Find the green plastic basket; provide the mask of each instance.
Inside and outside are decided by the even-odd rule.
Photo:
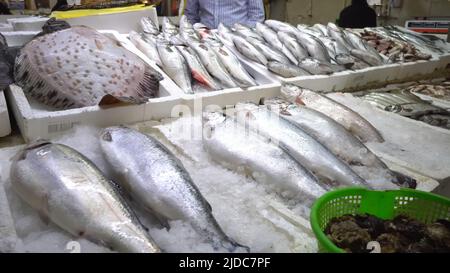
[[[332,253],[345,253],[345,251],[337,246],[328,238],[324,232],[327,225],[332,218],[339,217],[348,214],[354,215],[367,213],[378,217],[385,220],[392,219],[398,215],[405,215],[425,223],[432,223],[439,219],[450,220],[450,199],[433,194],[421,191],[409,189],[404,189],[392,191],[374,191],[361,188],[345,188],[329,192],[317,199],[312,208],[310,220],[313,231],[318,240],[319,252]]]

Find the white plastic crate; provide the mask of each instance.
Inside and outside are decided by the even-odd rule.
[[[139,23],[142,17],[149,17],[158,25],[157,13],[155,8],[149,7],[144,9],[136,11],[130,11],[110,14],[106,14],[87,16],[80,17],[67,19],[63,19],[73,26],[78,25],[84,25],[98,30],[109,29],[113,29],[121,33],[128,33],[132,30],[140,30],[140,25]]]
[[[10,134],[11,132],[11,128],[8,110],[5,98],[3,91],[0,91],[0,137],[2,137]]]

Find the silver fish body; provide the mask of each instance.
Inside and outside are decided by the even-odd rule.
[[[191,48],[196,52],[202,62],[205,66],[209,73],[218,80],[223,85],[228,88],[233,88],[238,86],[238,85],[228,72],[220,60],[220,59],[211,47],[210,45],[192,40],[189,40],[188,43]]]
[[[165,44],[158,42],[157,47],[162,63],[164,72],[166,72],[169,77],[174,80],[174,81],[185,93],[189,94],[193,93],[191,81],[191,74],[187,63],[182,54],[177,50],[176,46]]]
[[[364,51],[356,49],[352,49],[351,51],[350,49],[350,54],[362,60],[372,66],[380,66],[384,64],[381,60],[372,54],[367,52],[368,51]]]
[[[306,58],[299,62],[299,67],[303,69],[313,75],[329,75],[334,73],[335,72],[332,67],[328,64],[327,63],[323,63],[315,59],[310,58]]]
[[[314,28],[321,32],[324,36],[329,36],[329,35],[328,31],[327,26],[326,26],[322,24],[316,24],[312,27]]]
[[[205,122],[205,131],[210,131],[212,135],[203,139],[203,143],[207,151],[213,159],[228,168],[235,171],[243,170],[245,173],[249,174],[258,182],[265,185],[271,190],[287,198],[298,200],[307,205],[311,205],[314,200],[324,194],[326,191],[312,174],[294,160],[280,148],[272,144],[267,140],[247,130],[230,118],[217,113],[205,113],[207,122]],[[220,115],[220,118],[214,117],[208,120],[211,115]]]
[[[283,85],[281,90],[283,97],[292,102],[309,107],[326,115],[333,119],[342,125],[354,135],[358,137],[363,143],[370,142],[383,142],[384,140],[380,133],[365,119],[357,113],[345,106],[325,96],[310,90],[301,88],[290,84]]]
[[[106,246],[120,252],[160,252],[159,248],[147,234],[139,223],[114,184],[105,177],[92,162],[76,151],[64,145],[41,142],[29,146],[19,153],[11,167],[11,179],[12,187],[22,200],[38,211],[43,217],[47,218],[66,231],[76,237],[83,237]]]
[[[331,63],[331,58],[329,54],[328,53],[326,46],[321,42],[319,38],[316,37],[309,34],[298,31],[296,34],[297,39],[305,49],[307,49],[309,55],[320,61],[328,63]]]
[[[264,38],[255,31],[252,29],[246,26],[239,23],[235,23],[234,26],[235,32],[243,37],[249,38],[253,38],[261,42],[264,42]]]
[[[289,59],[281,52],[272,47],[264,42],[255,39],[250,37],[251,38],[247,38],[247,41],[260,51],[265,56],[268,61],[275,61],[280,63],[284,63],[288,64],[291,63]]]
[[[247,103],[240,103],[236,105],[237,115],[237,121],[254,131],[276,143],[299,163],[319,177],[326,180],[330,183],[336,182],[340,185],[367,185],[367,183],[352,170],[349,166],[339,159],[324,146],[298,127],[282,117],[262,107]]]
[[[256,86],[257,84],[256,82],[243,66],[233,52],[224,45],[220,43],[217,43],[210,46],[215,52],[228,72],[236,81],[240,87],[245,87]]]
[[[236,251],[240,246],[232,240],[224,233],[212,214],[212,208],[203,196],[180,161],[163,145],[155,139],[134,130],[123,127],[112,127],[104,129],[101,135],[101,149],[107,161],[117,173],[120,182],[133,198],[149,211],[169,220],[182,220],[191,224],[207,241],[212,242],[215,248],[223,247],[230,251]]]
[[[185,59],[188,65],[191,72],[193,78],[198,81],[198,82],[207,86],[213,90],[217,90],[221,89],[220,85],[216,81],[214,78],[212,78],[198,56],[193,50],[188,47],[184,46],[178,46],[177,48],[182,55]]]
[[[284,32],[280,32],[279,31],[278,36],[281,41],[289,50],[296,58],[299,62],[304,59],[308,57],[309,57],[308,51],[301,45],[298,43],[296,38],[289,34]]]
[[[265,66],[267,65],[268,61],[264,54],[261,52],[244,38],[236,35],[235,35],[231,37],[236,48],[241,54],[250,59]]]
[[[325,146],[336,155],[350,164],[355,165],[363,165],[369,167],[374,167],[387,170],[386,165],[364,145],[361,141],[346,130],[343,126],[324,114],[320,112],[307,107],[293,104],[281,98],[275,98],[264,100],[264,103],[269,109],[278,113],[290,121],[299,126],[305,131]]]
[[[156,47],[156,43],[154,43],[154,40],[150,39],[144,40],[141,35],[136,32],[132,31],[131,31],[129,35],[129,38],[132,43],[141,51],[152,61],[160,67],[162,67],[162,63],[158,52]]]
[[[310,73],[297,66],[289,64],[270,61],[267,66],[268,69],[274,73],[285,78],[288,78],[302,76],[306,76],[311,75]]]
[[[234,35],[231,30],[231,29],[224,25],[225,24],[220,23],[218,27],[218,32],[220,36],[230,43],[234,43],[233,42],[232,36]]]
[[[160,33],[159,29],[153,21],[148,17],[142,17],[142,19],[140,21],[140,25],[142,29],[144,32],[145,33],[153,35],[157,35]]]
[[[175,35],[179,33],[178,27],[175,26],[171,20],[167,17],[163,17],[161,30],[163,31],[161,32],[171,35]]]

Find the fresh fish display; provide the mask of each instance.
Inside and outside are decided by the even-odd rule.
[[[189,21],[185,15],[182,15],[179,22],[179,30],[182,35],[184,35],[184,40],[186,36],[196,40],[200,40],[200,37],[195,30],[193,26]]]
[[[49,220],[75,237],[83,237],[120,252],[160,252],[159,248],[146,233],[130,209],[116,186],[104,176],[92,162],[76,151],[64,145],[42,142],[38,142],[28,146],[17,155],[11,167],[11,185],[20,198],[40,213],[41,217]]]
[[[234,79],[238,83],[240,87],[245,87],[256,86],[257,84],[250,74],[248,73],[234,54],[234,53],[229,50],[226,46],[219,42],[220,43],[212,43],[211,48],[213,49],[228,72]]]
[[[170,78],[174,80],[177,85],[187,94],[191,94],[193,93],[191,81],[191,74],[187,63],[183,56],[174,45],[170,45],[162,42],[158,42],[157,45],[158,52],[161,59],[162,65],[164,71]]]
[[[306,76],[311,75],[310,73],[297,66],[289,64],[272,61],[268,62],[267,68],[272,72],[280,76],[287,78],[302,76]]]
[[[296,38],[287,33],[281,32],[279,32],[278,35],[279,38],[282,42],[295,57],[298,62],[300,62],[304,59],[309,57],[308,51],[301,45],[297,42]]]
[[[140,24],[143,31],[145,33],[153,35],[157,35],[160,33],[159,29],[153,21],[148,17],[144,17],[140,19]]]
[[[295,55],[291,52],[288,46],[286,46],[284,42],[282,43],[278,36],[276,32],[266,25],[258,22],[256,25],[256,30],[264,39],[267,43],[280,52],[289,59],[289,61],[296,65],[298,65],[298,60]]]
[[[200,234],[218,250],[221,246],[231,252],[236,251],[248,251],[248,247],[243,247],[235,242],[225,234],[213,216],[211,207],[192,180],[189,174],[177,158],[163,145],[154,138],[124,127],[111,127],[104,130],[101,135],[101,147],[107,161],[121,178],[119,181],[132,197],[151,213],[160,218],[162,222],[166,220],[182,220],[190,223],[196,230]]]
[[[329,117],[317,111],[307,107],[295,105],[281,98],[264,99],[264,104],[269,110],[274,111],[299,127],[313,137],[337,156],[351,165],[358,166],[364,166],[376,170],[378,174],[383,174],[384,177],[390,177],[392,184],[411,186],[415,181],[408,177],[393,172],[357,138],[350,133],[341,125]],[[385,183],[379,185],[375,182],[370,182],[374,188],[386,187]]]
[[[410,93],[411,87],[403,90],[393,90],[386,92],[373,92],[361,97],[367,102],[377,107],[386,111],[396,113],[402,116],[421,121],[431,125],[447,129],[450,129],[450,112],[434,105],[427,101],[425,101]]]
[[[281,63],[289,64],[290,62],[288,58],[281,52],[280,52],[275,49],[274,49],[269,45],[264,42],[251,38],[247,38],[247,41],[251,44],[260,52],[265,56],[268,61],[273,61]]]
[[[365,51],[357,49],[351,49],[350,52],[351,55],[356,57],[363,61],[372,66],[380,66],[384,64],[383,61],[371,54],[367,51]]]
[[[298,162],[317,176],[332,185],[336,183],[339,185],[351,185],[370,186],[346,164],[338,158],[324,146],[304,131],[284,118],[264,108],[248,103],[238,103],[236,107],[237,114],[236,118],[238,122],[244,125],[252,130],[276,143]]]
[[[236,35],[235,34],[232,38],[235,46],[238,51],[243,55],[252,60],[265,66],[267,65],[268,61],[264,54],[261,52],[250,43],[244,38]]]
[[[325,96],[310,90],[288,84],[284,84],[281,89],[282,95],[289,101],[298,104],[306,106],[322,113],[333,119],[345,127],[349,131],[363,142],[383,142],[384,140],[380,133],[366,120],[357,113],[345,106]]]
[[[157,96],[162,76],[134,54],[124,48],[116,41],[90,28],[77,26],[38,37],[26,44],[21,50],[17,58],[14,71],[16,83],[21,86],[26,94],[47,105],[60,109],[66,109],[77,108],[102,104],[108,104],[120,101],[135,103],[145,103],[150,98]]]
[[[433,57],[429,54],[425,54],[417,50],[415,46],[405,42],[394,39],[396,38],[388,37],[389,33],[385,32],[382,33],[373,31],[374,30],[366,30],[361,33],[361,37],[367,42],[367,44],[374,48],[382,55],[386,56],[391,63],[398,62],[411,62],[419,60],[427,60]]]
[[[264,42],[264,38],[257,33],[257,32],[250,28],[246,26],[239,23],[235,23],[234,25],[235,33],[245,38],[252,38],[257,40],[261,42]]]
[[[226,167],[233,170],[243,169],[257,181],[265,185],[270,189],[284,197],[300,200],[306,204],[311,205],[313,201],[326,192],[325,188],[321,186],[315,177],[307,170],[294,160],[280,148],[272,144],[267,140],[245,129],[229,117],[225,117],[221,114],[217,113],[204,113],[204,125],[205,129],[212,134],[208,137],[203,139],[203,143],[207,151],[213,159],[222,164]]]
[[[316,60],[327,63],[331,63],[331,58],[329,55],[325,45],[318,38],[306,33],[299,31],[298,31],[296,35],[297,38],[301,45],[308,51],[309,55],[315,58]]]
[[[152,61],[160,67],[162,67],[162,63],[157,50],[156,45],[156,40],[148,37],[144,40],[141,35],[136,32],[132,31],[131,33],[130,31],[129,37],[130,41]]]
[[[195,41],[196,40],[189,40],[188,44],[197,54],[202,62],[205,66],[209,73],[218,80],[219,80],[222,85],[228,88],[238,87],[238,85],[228,72],[214,51],[208,44]]]
[[[436,98],[445,100],[450,102],[450,81],[445,81],[438,84],[426,83],[420,84],[422,83],[416,84],[406,88],[405,90],[414,94],[415,93],[427,95]]]
[[[233,36],[236,34],[233,34],[232,30],[226,26],[221,23],[220,23],[218,27],[218,32],[220,36],[230,43],[233,43],[232,35]]]
[[[329,75],[335,72],[334,68],[330,65],[332,64],[323,63],[315,59],[311,58],[306,58],[299,62],[299,67],[313,75]]]
[[[173,24],[171,20],[167,17],[163,17],[162,24],[162,29],[161,27],[162,32],[172,36],[173,35],[175,35],[179,33],[177,26]]]
[[[182,55],[185,59],[188,65],[192,75],[192,77],[200,83],[214,90],[218,90],[222,88],[216,81],[216,80],[211,77],[207,70],[202,63],[198,56],[191,48],[184,46],[178,46],[177,48]]]

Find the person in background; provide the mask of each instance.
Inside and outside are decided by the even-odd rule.
[[[352,0],[352,4],[344,9],[340,14],[340,17],[338,21],[338,26],[345,28],[354,28],[377,27],[377,15],[375,11],[369,6],[366,0]]]
[[[257,22],[261,22],[265,20],[263,0],[219,0],[221,1],[213,0],[188,0],[184,13],[192,24],[201,23],[209,28],[213,29],[217,28],[220,23],[222,23],[227,26],[232,26],[236,23],[240,23],[251,27],[255,27]]]
[[[0,14],[5,15],[10,15],[13,13],[11,13],[7,3],[3,1],[0,1]]]

